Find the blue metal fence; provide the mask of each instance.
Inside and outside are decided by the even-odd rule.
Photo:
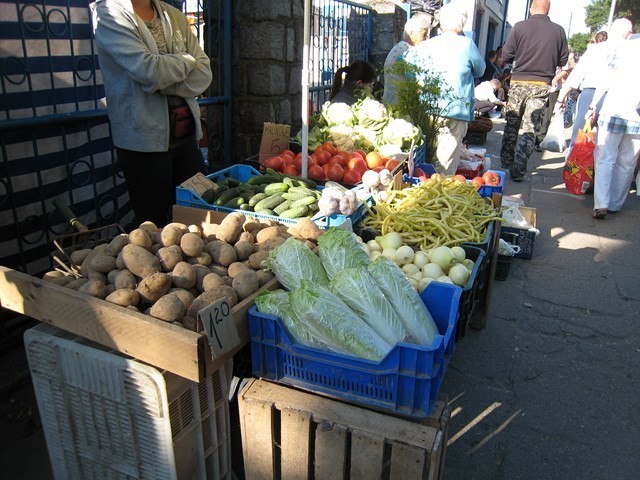
[[[59,197],[74,210],[82,222],[94,228],[116,223],[125,224],[132,220],[125,183],[115,164],[98,58],[94,48],[88,0],[0,0],[0,264],[35,274],[53,266],[49,256],[52,240],[61,235],[71,233],[69,225],[53,207],[53,199]],[[193,20],[193,28],[212,61],[214,81],[201,103],[208,134],[201,145],[208,147],[210,163],[227,164],[231,159],[231,0],[188,0],[183,8]]]
[[[373,15],[371,8],[354,2],[333,0],[314,0],[311,24],[310,55],[310,62],[309,69],[311,73],[310,86],[310,95],[313,111],[318,111],[324,102],[328,99],[335,71],[344,66],[348,65],[355,60],[369,60]]]

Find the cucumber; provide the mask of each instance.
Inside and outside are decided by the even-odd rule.
[[[281,203],[273,209],[274,213],[278,215],[286,210],[287,210],[292,207],[292,203],[294,203],[290,200],[285,200],[285,201]]]
[[[291,208],[283,212],[279,215],[280,217],[289,219],[302,217],[307,215],[307,214],[309,210],[307,206],[299,206],[301,207]]]
[[[281,181],[280,180],[282,177],[269,174],[265,174],[261,175],[257,175],[248,179],[247,183],[251,185],[263,185]]]
[[[266,209],[272,210],[280,204],[284,202],[285,200],[282,193],[277,193],[270,196],[259,201],[254,207],[254,211],[259,212]]]
[[[224,204],[222,207],[235,209],[240,207],[245,201],[243,197],[239,196],[233,198]]]
[[[290,187],[290,186],[285,183],[281,182],[277,182],[279,183],[273,183],[266,186],[264,192],[265,193],[272,195],[278,193],[283,193],[287,191]]]
[[[291,202],[291,208],[294,208],[302,206],[308,206],[313,204],[317,202],[319,200],[314,196],[308,196]]]
[[[232,187],[234,188],[230,188],[224,192],[215,200],[215,204],[219,206],[223,206],[224,205],[229,201],[239,195],[240,191],[238,187]]]
[[[253,211],[253,206],[252,206],[247,203],[244,203],[239,206],[240,211],[241,210],[248,211]]]
[[[260,201],[270,196],[269,194],[262,192],[263,193],[258,193],[251,197],[248,203],[249,205],[253,207]]]

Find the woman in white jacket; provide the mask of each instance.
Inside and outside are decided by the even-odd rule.
[[[198,172],[206,173],[206,167],[197,143],[202,136],[199,107],[194,97],[206,91],[212,79],[210,62],[191,30],[186,17],[181,11],[159,0],[99,0],[91,5],[99,62],[104,84],[113,142],[116,148],[119,166],[123,171],[128,187],[132,207],[138,221],[154,221],[159,227],[167,223],[171,206],[174,202],[176,186]]]

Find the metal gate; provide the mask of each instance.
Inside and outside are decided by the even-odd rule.
[[[102,227],[116,222],[125,225],[133,219],[124,180],[116,167],[104,99],[104,90],[93,40],[88,0],[0,0],[0,264],[35,275],[53,266],[49,255],[53,238],[70,232],[70,226],[52,206],[53,199],[58,197],[72,208],[82,222],[92,227]],[[186,0],[172,3],[188,13],[194,30],[212,61],[213,81],[205,97],[199,100],[207,134],[200,146],[207,149],[210,164],[227,165],[231,160],[231,0]]]
[[[340,68],[347,65],[356,60],[369,60],[372,26],[372,8],[348,1],[328,0],[314,0],[311,23],[310,56],[310,96],[312,104],[312,111],[318,111],[322,105],[328,98],[333,80],[334,73]]]

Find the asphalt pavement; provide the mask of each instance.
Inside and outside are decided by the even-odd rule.
[[[592,219],[593,195],[579,196],[568,194],[562,181],[563,154],[534,152],[524,182],[515,184],[507,177],[504,194],[523,200],[526,207],[536,208],[539,233],[535,240],[532,260],[512,259],[507,281],[495,281],[489,320],[484,330],[470,330],[458,343],[441,389],[448,394],[452,409],[445,473],[445,480],[493,480],[638,479],[640,474],[640,456],[637,452],[640,439],[640,287],[638,239],[640,219],[640,197],[632,190],[621,212],[601,220]],[[493,168],[501,169],[499,157],[505,120],[496,120],[484,146],[491,155]]]

